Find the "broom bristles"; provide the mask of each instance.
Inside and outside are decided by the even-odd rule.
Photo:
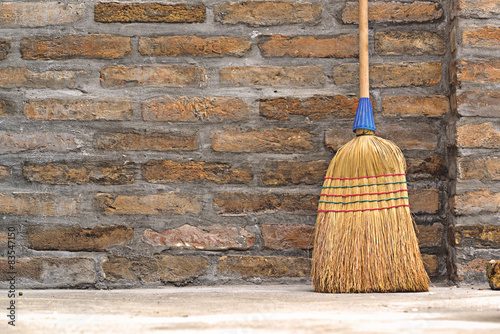
[[[406,167],[404,156],[399,148],[392,142],[373,135],[363,135],[355,138],[340,148],[330,164],[321,194],[315,233],[314,249],[312,257],[312,277],[315,291],[334,293],[371,292],[428,291],[429,279],[423,264],[409,206],[405,175]]]

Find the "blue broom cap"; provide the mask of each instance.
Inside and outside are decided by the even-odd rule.
[[[361,97],[359,100],[357,109],[353,126],[353,131],[356,131],[358,129],[364,129],[374,131],[376,131],[375,123],[374,120],[372,106],[370,97]]]

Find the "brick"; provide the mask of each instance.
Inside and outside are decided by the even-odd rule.
[[[498,260],[490,260],[487,265],[486,272],[487,279],[491,289],[496,290],[500,290],[500,261]]]
[[[71,4],[58,2],[0,2],[0,28],[38,27],[69,24],[79,21],[85,17],[85,3],[75,3]]]
[[[442,17],[443,11],[440,5],[436,3],[423,1],[417,1],[408,3],[392,1],[390,2],[375,1],[369,3],[369,9],[368,16],[370,21],[380,23],[384,22],[395,23],[420,22],[424,22],[436,20]],[[343,22],[349,24],[358,23],[359,15],[358,2],[348,2],[342,13]]]
[[[33,133],[29,134],[19,133],[10,133],[0,132],[0,154],[24,152],[25,151],[38,150],[42,152],[68,152],[77,150],[81,145],[79,141],[73,136],[68,134],[42,133]]]
[[[269,278],[294,277],[309,277],[311,268],[311,260],[307,258],[277,257],[265,257],[243,256],[223,256],[218,261],[217,270],[219,275],[228,276],[234,276],[242,278],[250,278],[254,277]]]
[[[322,87],[325,82],[325,76],[322,68],[318,66],[240,66],[236,67],[227,67],[220,70],[220,83],[227,86],[244,87],[258,87],[262,86],[267,87]]]
[[[4,166],[0,166],[0,180],[5,180],[9,178],[10,178],[11,174],[11,170]]]
[[[173,192],[167,192],[149,195],[117,195],[106,193],[100,193],[95,196],[94,201],[95,207],[101,210],[106,214],[133,215],[158,215],[167,213],[180,214],[192,213],[197,214],[201,213],[202,205],[199,200],[199,196],[193,195],[177,194]]]
[[[133,229],[120,225],[112,225],[108,226],[99,226],[92,228],[70,227],[52,227],[48,230],[38,226],[28,226],[27,239],[29,248],[36,250],[74,251],[103,251],[111,246],[123,244],[132,241],[134,233]]]
[[[426,158],[412,158],[406,159],[407,165],[407,177],[409,178],[416,179],[430,177],[446,177],[447,173],[447,169],[445,165],[442,157],[438,156],[430,156]]]
[[[376,88],[414,86],[434,86],[440,84],[442,71],[440,62],[423,62],[421,63],[394,63],[374,64],[370,65],[370,86]],[[334,67],[333,71],[334,81],[336,85],[354,85],[359,83],[359,68],[358,64],[353,63],[349,63]]]
[[[383,115],[390,116],[416,116],[439,117],[443,116],[450,111],[450,106],[449,97],[440,95],[420,96],[407,96],[400,96],[388,97],[383,99]]]
[[[458,111],[459,115],[464,116],[498,117],[498,105],[500,105],[500,91],[488,91],[484,92],[476,91],[462,91],[457,97]]]
[[[41,120],[117,120],[122,121],[132,119],[133,107],[131,100],[127,99],[115,100],[98,100],[80,99],[76,100],[56,99],[46,99],[27,102],[24,107],[24,114],[28,119]]]
[[[251,48],[251,42],[248,37],[230,36],[225,36],[207,37],[205,38],[192,35],[186,35],[182,36],[141,37],[139,40],[139,45],[138,49],[141,55],[146,56],[168,56],[172,57],[177,56],[219,57],[227,56],[240,57],[245,56]]]
[[[468,124],[462,125],[457,128],[457,146],[460,148],[500,148],[500,132],[497,128],[497,125],[489,122],[485,123],[477,124]]]
[[[483,26],[481,27],[470,27],[462,29],[462,45],[465,47],[485,48],[492,49],[500,49],[500,26]]]
[[[88,164],[75,162],[71,163],[61,162],[54,162],[46,164],[25,163],[23,167],[23,175],[25,179],[31,182],[37,182],[51,184],[94,184],[92,183],[107,185],[131,184],[134,182],[135,170],[135,165],[132,163],[121,164],[104,162],[97,164]]]
[[[409,200],[410,206],[412,213],[426,213],[433,214],[437,213],[440,207],[440,191],[436,189],[408,189]]]
[[[454,204],[455,215],[476,215],[482,213],[495,213],[500,211],[500,193],[493,192],[488,189],[477,189],[479,190],[469,191],[455,196],[454,200],[455,206]]]
[[[161,133],[140,134],[128,133],[116,133],[114,134],[97,134],[95,141],[95,148],[99,150],[113,150],[136,151],[146,150],[149,151],[191,151],[198,148],[197,140],[197,136],[179,136]]]
[[[215,21],[225,24],[244,24],[255,27],[260,26],[280,25],[291,24],[317,24],[321,22],[322,5],[317,3],[306,3],[290,1],[244,1],[240,2],[226,2],[220,5],[214,6],[214,11]]]
[[[427,54],[432,55],[444,55],[446,51],[445,41],[441,34],[424,31],[385,31],[375,33],[374,38],[374,43],[375,51],[380,55],[423,55]]]
[[[21,39],[20,50],[23,58],[35,60],[59,60],[80,58],[101,59],[110,59],[121,58],[131,51],[130,37],[126,37],[107,34],[89,34],[85,35],[70,35],[58,37],[53,37],[41,36]]]
[[[0,254],[3,255],[4,255],[8,252],[5,252],[9,249],[7,247],[8,245],[8,237],[7,233],[3,232],[0,232],[0,247],[2,250]]]
[[[500,13],[500,5],[497,0],[459,0],[459,16],[466,18],[496,18]]]
[[[500,226],[489,225],[485,226],[481,225],[467,226],[461,226],[455,226],[455,241],[457,246],[462,247],[487,248],[500,248]]]
[[[142,104],[142,114],[143,120],[148,121],[188,122],[218,122],[229,121],[234,122],[243,121],[248,119],[248,105],[242,100],[238,98],[228,97],[186,97],[183,96],[174,98],[168,97],[161,99],[157,99],[146,101]]]
[[[349,118],[354,118],[359,99],[356,97],[350,97],[341,95],[329,96],[316,95],[312,97],[303,99],[291,97],[286,97],[271,99],[261,99],[259,108],[261,115],[268,119],[274,119],[282,121],[286,121],[290,120],[290,115],[300,115],[305,116],[312,120],[324,119],[331,116]]]
[[[286,153],[292,153],[309,152],[313,150],[312,139],[315,137],[310,133],[302,129],[284,128],[262,129],[252,129],[244,130],[233,128],[215,132],[211,135],[212,143],[212,150],[219,152],[252,152],[259,153],[263,152]]]
[[[496,83],[500,82],[500,59],[496,59],[494,60],[488,60],[460,61],[457,66],[457,75],[458,83],[464,82],[483,83]]]
[[[261,177],[263,185],[272,186],[277,186],[295,184],[317,184],[322,183],[330,162],[323,160],[317,161],[303,162],[281,161],[277,161],[265,164],[263,168]]]
[[[233,193],[219,193],[215,195],[213,202],[219,213],[224,214],[236,214],[238,215],[250,213],[260,213],[274,211],[299,212],[316,212],[319,199],[317,195],[305,194],[287,194],[249,193],[235,192]]]
[[[486,268],[489,260],[478,258],[467,261],[461,261],[461,263],[456,263],[457,269],[458,281],[468,280],[469,281],[474,280],[480,277],[481,281],[483,281],[486,274]]]
[[[422,254],[422,258],[424,266],[424,267],[426,271],[430,277],[434,277],[438,276],[439,272],[439,265],[438,258],[436,255]]]
[[[10,215],[26,216],[30,215],[37,216],[50,216],[54,217],[65,216],[76,216],[80,211],[79,205],[80,197],[68,197],[57,195],[50,193],[16,193],[10,194],[4,193],[0,193],[0,213]]]
[[[104,272],[104,276],[107,281],[115,282],[121,280],[126,280],[144,282],[152,282],[173,283],[188,282],[205,273],[208,269],[209,261],[207,258],[201,256],[187,255],[155,255],[152,257],[146,257],[138,256],[129,258],[119,257],[109,257],[104,260],[102,267]]]
[[[105,88],[112,88],[122,86],[133,87],[137,86],[146,87],[189,87],[200,88],[206,86],[206,78],[205,69],[197,66],[187,65],[163,65],[141,66],[129,66],[120,65],[116,66],[106,66],[101,71],[101,85]]]
[[[493,180],[496,181],[500,180],[500,158],[494,157],[480,157],[476,158],[467,157],[463,158],[459,158],[458,162],[459,172],[459,179],[475,179],[485,181],[489,181]]]
[[[9,40],[0,39],[0,60],[4,60],[7,56],[11,48],[11,41]],[[1,7],[1,2],[0,5]]]
[[[7,67],[5,68],[0,68],[0,88],[7,88],[5,89],[18,88],[45,89],[56,89],[73,88],[77,87],[77,80],[87,72],[82,71],[62,71],[58,70],[54,71],[34,72],[25,67]]]
[[[258,45],[262,55],[265,57],[279,57],[288,56],[296,58],[346,58],[357,57],[359,48],[358,41],[358,36],[355,34],[346,34],[330,37],[300,36],[293,37],[282,35],[274,35],[262,38]]]
[[[265,244],[265,248],[278,250],[295,249],[313,249],[314,230],[314,226],[302,225],[278,224],[264,224],[261,228],[262,234]]]
[[[417,229],[417,235],[420,248],[421,247],[440,247],[444,245],[444,226],[439,223],[435,223],[432,225],[419,225]]]
[[[143,177],[147,182],[156,183],[181,182],[188,182],[209,181],[219,183],[249,183],[253,181],[253,174],[250,166],[245,166],[242,168],[233,168],[230,164],[226,163],[196,161],[180,162],[169,160],[150,160],[142,166]]]
[[[230,250],[228,249],[241,250],[247,250],[255,243],[255,234],[247,231],[243,228],[237,226],[215,225],[197,227],[186,224],[178,228],[168,229],[160,233],[150,229],[146,229],[143,234],[144,241],[153,246],[171,250],[191,249],[213,251]]]

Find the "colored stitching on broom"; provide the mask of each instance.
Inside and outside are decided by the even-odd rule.
[[[365,209],[349,210],[317,210],[317,212],[354,212],[367,211],[382,210],[395,208],[400,207],[410,207],[410,206],[406,204],[401,204],[403,205],[399,205],[381,208],[369,208]]]
[[[407,191],[407,189],[400,189],[400,190],[385,192],[375,193],[371,193],[353,194],[342,195],[334,194],[320,194],[320,196],[325,196],[342,197],[347,197],[358,196],[371,195],[375,195],[390,194],[405,191]]]
[[[362,187],[380,185],[388,185],[397,184],[406,183],[406,181],[399,181],[399,182],[381,183],[370,184],[362,185],[343,186],[325,186],[321,187],[324,189],[329,188],[337,189],[338,188],[349,188]]]
[[[350,204],[368,202],[380,202],[393,200],[406,199],[410,199],[407,197],[398,197],[396,198],[383,199],[375,200],[366,200],[347,202],[337,202],[323,201],[319,201],[319,203],[336,204]]]
[[[400,173],[396,174],[390,174],[371,176],[360,177],[348,178],[344,178],[326,177],[326,176],[323,178],[327,179],[344,180],[351,180],[369,178],[373,178],[391,176],[398,176],[405,175],[405,173]]]

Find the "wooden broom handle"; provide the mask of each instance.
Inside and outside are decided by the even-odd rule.
[[[369,97],[369,53],[368,30],[368,0],[359,0],[359,64],[360,92],[360,97]]]

